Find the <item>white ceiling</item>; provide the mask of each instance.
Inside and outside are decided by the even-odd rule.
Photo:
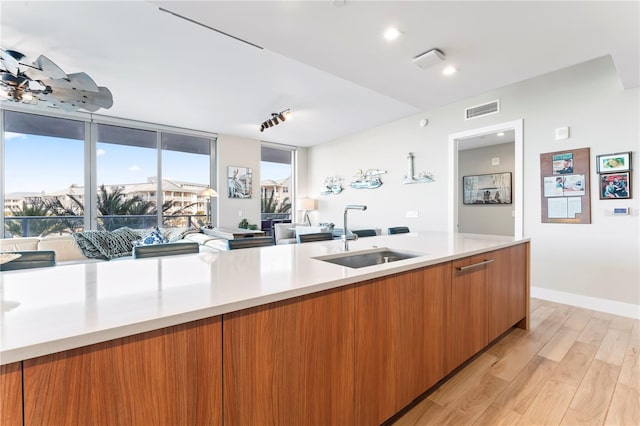
[[[330,0],[316,1],[150,1],[108,2],[84,1],[0,2],[0,47],[20,51],[33,59],[43,53],[69,73],[85,71],[99,84],[112,90],[115,106],[99,114],[302,146],[314,145],[530,78],[610,54],[625,88],[638,87],[640,76],[640,10],[638,1],[564,1],[499,2],[415,1],[347,1],[339,8]],[[447,55],[444,63],[425,70],[413,65],[412,57],[437,47]],[[289,108],[294,112],[294,119],[259,133],[259,124],[275,112]],[[159,10],[159,6],[259,46],[260,49]],[[391,44],[382,38],[382,31],[393,23],[404,35]],[[440,69],[449,63],[460,70],[451,77],[443,77]]]

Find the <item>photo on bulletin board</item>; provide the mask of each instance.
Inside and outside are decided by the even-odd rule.
[[[623,172],[631,170],[631,152],[624,152],[620,153],[601,155],[597,155],[597,172],[601,174],[604,173]]]
[[[630,172],[625,172],[623,173],[612,173],[600,175],[600,199],[606,200],[611,199],[627,199],[631,198],[630,177]]]
[[[554,175],[561,174],[573,174],[573,153],[569,152],[570,153],[562,153],[553,155],[552,160],[552,169]]]

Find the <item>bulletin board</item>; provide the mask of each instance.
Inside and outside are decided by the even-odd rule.
[[[590,162],[590,148],[585,148],[540,154],[541,186],[541,206],[543,223],[556,223],[587,224],[591,223],[589,182]]]

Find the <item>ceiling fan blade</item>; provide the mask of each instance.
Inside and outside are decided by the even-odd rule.
[[[5,72],[0,72],[0,82],[5,86],[19,87],[29,81],[28,79],[22,76],[18,76]]]
[[[57,88],[75,90],[81,90],[95,92],[99,91],[97,84],[84,72],[68,74],[67,78],[59,79],[50,79],[41,80],[44,84],[53,88]]]
[[[68,78],[67,74],[57,65],[52,61],[43,55],[41,55],[33,62],[33,66],[22,64],[27,67],[23,73],[33,80],[43,80],[66,79]]]
[[[19,68],[18,67],[18,61],[12,54],[13,51],[8,51],[0,48],[0,69],[4,70],[17,77]]]
[[[106,87],[99,87],[98,92],[80,90],[76,90],[64,88],[52,88],[52,93],[47,96],[67,104],[71,104],[91,112],[94,112],[101,108],[110,108],[113,104],[112,94]]]

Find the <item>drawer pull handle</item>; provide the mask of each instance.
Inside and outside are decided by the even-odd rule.
[[[458,267],[457,268],[458,271],[463,271],[481,266],[494,262],[494,259],[489,259],[481,262],[469,265],[468,266]]]

